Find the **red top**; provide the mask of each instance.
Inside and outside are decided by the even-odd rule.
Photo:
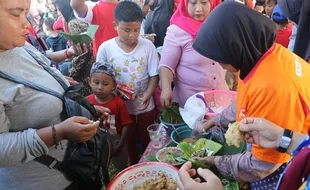
[[[105,2],[101,0],[93,9],[93,15],[92,24],[96,25],[100,26],[99,27],[95,35],[93,45],[93,55],[96,57],[99,46],[104,42],[117,36],[119,36],[118,35],[113,25],[114,19],[114,10],[117,4],[108,2]]]
[[[56,30],[61,30],[61,29],[65,31],[65,29],[64,25],[65,25],[61,16],[59,16],[55,22],[53,26],[53,29]]]
[[[34,39],[37,43],[37,44],[41,46],[37,39],[35,30],[34,29],[32,25],[30,25],[29,29],[28,27],[28,32]],[[30,38],[26,38],[26,41],[31,44],[33,43],[28,39]],[[41,48],[43,49],[42,46]]]
[[[253,0],[247,0],[247,6],[252,9],[254,8],[254,5]]]
[[[128,125],[132,123],[132,121],[128,112],[126,106],[124,102],[120,97],[116,96],[110,102],[103,104],[99,103],[95,98],[94,94],[92,94],[87,97],[87,98],[93,105],[102,106],[107,108],[110,109],[111,113],[110,112],[111,119],[107,127],[109,128],[116,127],[117,133],[120,134],[121,134],[122,126]]]
[[[287,48],[289,44],[290,38],[290,37],[292,34],[292,27],[291,25],[289,26],[285,29],[284,30],[282,29],[277,30],[277,35],[275,41],[276,43],[280,44],[285,47]]]

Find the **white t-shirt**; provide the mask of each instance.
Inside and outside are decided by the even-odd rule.
[[[90,24],[91,24],[93,17],[93,10],[92,10],[99,2],[96,3],[96,2],[87,1],[85,2],[88,8],[88,10],[86,15],[83,19],[83,17],[79,17],[79,16],[76,11],[73,11],[76,18],[84,22],[86,22]]]
[[[138,37],[138,43],[135,49],[129,53],[124,52],[116,43],[116,37],[103,43],[99,48],[97,56],[97,62],[108,62],[113,64],[117,72],[116,80],[118,84],[122,84],[134,88],[137,94],[137,98],[132,101],[125,101],[129,114],[136,115],[150,111],[155,108],[153,98],[150,99],[150,103],[146,109],[142,111],[138,110],[139,107],[141,107],[143,94],[147,90],[150,77],[158,75],[158,55],[155,47],[151,41]]]

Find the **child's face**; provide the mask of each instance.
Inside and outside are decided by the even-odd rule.
[[[96,96],[98,98],[102,100],[103,100],[108,97],[115,88],[115,83],[111,76],[108,75],[104,73],[93,73],[90,78],[89,80],[89,84],[93,92]]]
[[[264,11],[264,7],[262,6],[258,6],[257,4],[257,7],[256,5],[254,9],[259,12],[262,13]]]
[[[115,24],[115,30],[117,31],[119,38],[120,41],[125,44],[129,46],[130,46],[136,43],[136,41],[140,35],[141,23],[140,21],[130,22],[125,22],[121,21]]]
[[[265,9],[266,13],[270,18],[271,16],[273,11],[275,6],[276,6],[275,2],[273,1],[269,2],[271,3],[266,4],[266,8]]]

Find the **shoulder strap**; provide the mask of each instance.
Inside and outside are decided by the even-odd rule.
[[[68,86],[54,71],[42,61],[43,60],[39,58],[38,55],[37,55],[32,51],[24,47],[25,50],[36,60],[38,64],[42,66],[48,73],[54,77],[57,82],[58,80],[58,82],[62,87],[65,91],[68,87]]]
[[[0,71],[0,77],[1,77],[10,81],[17,83],[22,84],[26,86],[35,90],[43,92],[54,96],[62,100],[64,100],[64,99],[63,95],[57,92],[34,83],[23,79],[2,71]]]
[[[25,85],[26,86],[35,90],[37,90],[54,96],[60,98],[58,99],[64,100],[64,97],[59,93],[49,89],[43,87],[39,85],[23,79],[4,72],[0,71],[0,77],[1,77],[10,81]],[[62,172],[62,163],[53,157],[52,157],[48,155],[44,155],[42,156],[35,159],[35,160],[47,166],[51,169],[57,169]]]

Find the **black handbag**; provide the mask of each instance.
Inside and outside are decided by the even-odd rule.
[[[82,143],[70,142],[69,140],[65,153],[64,158],[62,162],[48,155],[44,155],[35,159],[37,161],[47,166],[51,169],[56,169],[62,172],[68,178],[78,184],[79,188],[82,189],[86,187],[89,189],[96,189],[100,190],[105,183],[106,186],[109,182],[108,167],[110,162],[112,146],[111,140],[108,132],[102,122],[100,122],[99,129],[95,135],[89,141]],[[34,83],[1,71],[0,72],[0,77],[10,81],[24,85],[28,87],[54,96],[62,100],[64,106],[62,114],[62,119],[64,120],[73,116],[82,116],[94,121],[99,119],[98,115],[94,107],[85,97],[82,96],[77,92],[84,86],[79,84],[68,87],[66,83],[31,50],[24,48],[46,71],[54,77],[65,90],[63,94],[61,94],[55,91]]]

